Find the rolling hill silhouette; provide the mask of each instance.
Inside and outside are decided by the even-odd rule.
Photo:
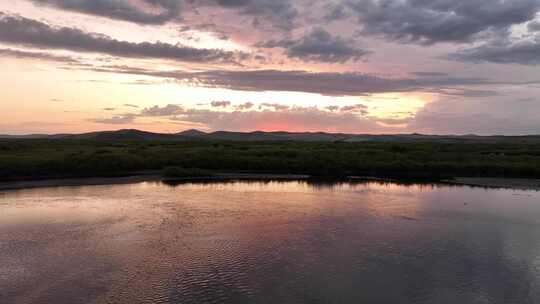
[[[451,143],[482,142],[540,143],[540,135],[507,136],[497,135],[490,136],[468,135],[428,135],[413,133],[415,134],[394,134],[384,135],[362,134],[331,133],[319,132],[286,132],[282,131],[270,132],[259,131],[249,132],[235,132],[227,131],[205,132],[194,129],[184,131],[177,133],[158,133],[143,131],[135,129],[123,129],[114,131],[104,131],[76,134],[60,134],[0,135],[0,138],[9,139],[9,138],[28,139],[62,139],[108,141],[288,141],[353,142],[443,142]]]

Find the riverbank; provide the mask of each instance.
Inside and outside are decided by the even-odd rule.
[[[473,177],[458,177],[453,179],[447,180],[442,181],[449,184],[458,185],[473,186],[491,188],[503,188],[508,189],[529,190],[533,190],[540,191],[540,179],[529,179],[507,178],[495,178]]]
[[[54,179],[24,180],[0,182],[0,191],[50,187],[79,186],[105,185],[138,183],[143,182],[163,182],[172,184],[185,182],[218,181],[243,180],[306,180],[311,177],[308,175],[271,174],[229,173],[216,173],[209,176],[185,177],[166,177],[161,174],[151,173],[142,174],[126,176],[108,177],[62,178]]]
[[[239,180],[246,181],[275,181],[310,180],[319,182],[323,181],[344,181],[357,182],[361,181],[372,182],[397,183],[410,184],[441,184],[477,187],[540,191],[540,179],[495,178],[457,177],[452,179],[436,180],[419,180],[387,178],[382,177],[362,176],[337,177],[333,179],[323,179],[309,175],[287,174],[234,173],[216,173],[206,176],[196,176],[168,177],[153,171],[149,171],[133,175],[109,177],[83,177],[47,179],[32,179],[0,182],[0,191],[52,187],[79,186],[105,185],[124,184],[131,184],[143,182],[161,182],[173,185],[188,182],[198,182],[231,181]]]

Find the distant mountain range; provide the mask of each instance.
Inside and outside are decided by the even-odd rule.
[[[0,138],[9,139],[61,139],[84,140],[113,141],[311,141],[334,142],[444,142],[452,143],[467,142],[502,142],[525,143],[540,143],[540,135],[516,136],[509,136],[443,135],[404,134],[386,135],[355,134],[335,133],[313,132],[265,132],[261,131],[249,132],[236,132],[220,131],[208,133],[198,130],[193,129],[174,134],[155,133],[132,129],[122,129],[124,130],[95,132],[79,134],[61,134],[47,135],[43,134],[21,135],[0,135]]]

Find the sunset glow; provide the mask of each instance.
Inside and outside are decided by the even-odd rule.
[[[524,1],[522,6],[508,7],[501,0],[494,3],[516,19],[494,23],[488,18],[468,33],[457,28],[440,28],[454,31],[454,37],[438,30],[413,32],[414,20],[404,15],[400,21],[380,10],[380,18],[388,18],[385,25],[369,16],[382,8],[378,0],[330,1],[279,0],[275,2],[251,0],[237,4],[233,1],[151,1],[147,0],[103,1],[119,7],[114,10],[85,1],[50,0],[17,0],[0,3],[0,80],[2,84],[0,133],[9,134],[84,132],[128,128],[165,132],[177,132],[187,129],[245,131],[321,131],[358,133],[521,134],[540,133],[540,95],[539,42],[539,6],[533,1]],[[459,14],[462,21],[476,15],[464,12],[465,0],[449,7],[416,7],[414,1],[396,0],[391,2],[395,9],[418,9],[418,14],[448,16]],[[150,108],[162,109],[158,114],[143,114]],[[162,110],[170,105],[179,106],[175,111]],[[503,49],[496,49],[505,39],[509,41]],[[525,47],[532,54],[521,56]]]

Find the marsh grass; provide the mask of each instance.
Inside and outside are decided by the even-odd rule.
[[[35,140],[0,140],[0,179],[72,176],[108,176],[146,170],[160,170],[168,174],[185,175],[189,173],[198,175],[202,172],[243,172],[289,174],[307,174],[321,176],[366,175],[403,177],[410,178],[444,178],[453,176],[528,177],[540,177],[540,144],[496,143],[483,144],[465,143],[396,143],[374,142],[353,143],[333,142],[156,142],[152,141],[122,142],[87,141],[79,140]]]

